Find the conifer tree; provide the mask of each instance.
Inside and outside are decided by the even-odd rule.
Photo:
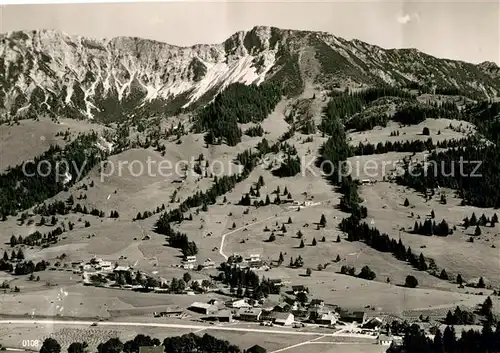
[[[278,263],[280,264],[284,262],[284,257],[282,252],[280,252],[279,257]]]
[[[326,218],[324,214],[322,214],[321,217],[319,224],[323,227],[325,227],[327,222]]]

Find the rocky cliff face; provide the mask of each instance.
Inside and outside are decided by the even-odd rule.
[[[388,50],[356,40],[348,41],[326,33],[286,30],[270,27],[255,27],[251,30],[237,32],[221,44],[180,47],[145,39],[125,37],[102,40],[67,35],[57,31],[42,30],[8,33],[0,36],[0,115],[10,117],[42,114],[113,121],[130,118],[137,115],[146,116],[168,114],[206,102],[227,85],[236,82],[260,84],[265,81],[275,81],[283,85],[289,95],[299,94],[307,82],[320,89],[342,88],[352,86],[387,84],[405,86],[416,84],[458,89],[495,97],[500,90],[499,67],[491,63],[477,65],[451,60],[438,59],[412,49]]]

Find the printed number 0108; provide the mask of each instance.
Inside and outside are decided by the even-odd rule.
[[[39,340],[23,340],[22,342],[22,346],[25,347],[38,347],[39,345]]]

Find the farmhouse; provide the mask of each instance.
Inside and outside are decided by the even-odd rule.
[[[113,266],[114,267],[110,261],[102,261],[98,267],[101,270],[105,271],[109,271],[113,270]]]
[[[356,322],[362,324],[366,321],[367,315],[365,312],[361,311],[341,311],[340,314],[340,320],[344,322]]]
[[[194,312],[195,312],[207,315],[211,315],[217,313],[218,309],[216,306],[208,303],[195,302],[191,304],[191,305],[188,309]]]
[[[208,259],[205,260],[202,266],[203,266],[203,268],[207,269],[211,268],[215,268],[216,267],[215,262],[208,258]]]
[[[273,307],[273,311],[278,312],[289,312],[291,307],[290,305],[285,302],[282,302]]]
[[[319,308],[324,307],[324,300],[320,299],[312,299],[309,305],[312,308]]]
[[[89,264],[84,264],[82,270],[88,272],[95,271],[95,267],[93,265]]]
[[[377,344],[384,346],[391,346],[391,344],[400,344],[402,341],[403,340],[399,337],[390,336],[385,334],[380,334],[377,338]]]
[[[383,320],[377,317],[370,318],[367,322],[362,325],[362,328],[372,329],[375,330],[380,328],[383,324]]]
[[[262,313],[262,309],[258,308],[250,308],[252,309],[241,308],[238,312],[237,314],[240,320],[245,321],[250,321],[255,322],[259,321]]]
[[[248,259],[250,262],[255,261],[260,261],[260,254],[250,254]]]
[[[184,269],[194,269],[194,268],[196,264],[196,256],[186,256],[184,260],[181,265]]]
[[[217,318],[219,322],[232,322],[233,320],[233,315],[231,311],[229,310],[222,310],[217,314]]]
[[[269,279],[269,282],[272,286],[279,287],[284,285],[283,280],[280,278],[276,278],[278,279]]]
[[[220,300],[216,299],[210,299],[207,303],[211,305],[218,306],[222,304],[222,302]]]
[[[180,315],[184,312],[181,310],[170,310],[172,311],[168,311],[154,312],[153,315],[155,317],[168,317],[174,315]]]
[[[113,271],[115,273],[123,273],[131,271],[131,268],[127,266],[116,266]]]
[[[316,324],[325,325],[333,325],[336,323],[337,319],[336,315],[333,313],[330,312],[326,313],[319,313],[315,321]]]
[[[254,345],[245,351],[247,353],[267,353],[267,350],[264,348],[258,345]]]
[[[294,321],[294,315],[291,313],[277,312],[273,312],[272,316],[274,320],[273,321],[275,324],[285,326],[291,326]]]
[[[239,299],[231,301],[226,304],[228,307],[235,308],[250,308],[251,306],[245,298],[241,299]]]
[[[294,285],[296,286],[292,286],[292,290],[294,295],[295,295],[299,294],[297,293],[308,292],[307,288],[303,285]]]
[[[262,266],[262,261],[259,254],[250,254],[249,257],[246,258],[245,261],[251,269],[252,268],[258,268]]]

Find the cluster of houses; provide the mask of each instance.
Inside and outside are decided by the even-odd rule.
[[[223,303],[214,299],[206,303],[198,302],[194,302],[188,309],[192,311],[206,316],[205,320],[212,320],[222,322],[231,322],[235,319],[240,321],[255,322],[259,322],[264,325],[271,325],[294,326],[302,324],[302,321],[327,326],[333,326],[337,321],[348,322],[355,322],[361,325],[368,322],[366,312],[362,311],[334,310],[337,309],[329,306],[325,306],[325,302],[320,299],[312,299],[305,307],[296,301],[286,302],[281,302],[271,307],[263,308],[261,304],[252,300],[246,298],[243,298]],[[297,291],[301,286],[294,286]],[[300,323],[296,318],[300,317]]]
[[[194,269],[198,267],[197,261],[197,257],[194,255],[192,256],[188,256],[182,261],[181,266],[181,267],[185,269],[190,270]],[[201,265],[203,269],[217,268],[215,262],[208,258]]]
[[[112,273],[117,274],[121,274],[130,273],[135,270],[130,266],[122,266],[110,261],[103,260],[99,258],[93,258],[86,263],[78,262],[73,262],[72,265],[74,273],[82,276],[84,286],[85,285],[94,285],[91,279],[93,275],[101,275],[105,276]],[[131,285],[125,285],[124,288],[135,288]],[[141,286],[134,286],[139,287]]]
[[[248,268],[255,269],[268,269],[267,265],[266,267],[261,257],[261,255],[257,253],[251,253],[247,255],[243,256],[235,253],[231,256],[240,260],[237,261],[232,263],[233,266],[244,269]]]
[[[202,263],[198,265],[197,258],[194,254],[193,256],[186,256],[184,260],[181,263],[180,267],[187,270],[191,270],[196,269],[200,267],[203,269],[211,269],[216,268],[216,263],[209,258]],[[249,254],[248,256],[242,257],[240,262],[234,263],[234,265],[241,268],[245,268],[262,269],[264,264],[261,258],[260,254]],[[235,254],[232,256],[240,256]]]
[[[75,270],[74,272],[82,275],[86,272],[93,273],[98,273],[100,272],[107,273],[116,272],[114,273],[133,271],[132,267],[128,266],[120,266],[115,263],[97,258],[92,258],[89,262],[85,263],[79,262],[72,262],[71,265]]]
[[[331,327],[334,327],[337,322],[344,323],[355,323],[356,331],[376,337],[376,343],[383,346],[389,346],[393,344],[400,344],[401,338],[393,336],[383,330],[384,320],[377,317],[369,318],[367,312],[362,310],[344,310],[334,306],[328,305],[321,299],[313,299],[308,303],[303,305],[290,298],[273,306],[265,307],[261,303],[245,298],[224,302],[213,299],[206,303],[200,302],[194,302],[188,309],[194,312],[204,315],[204,320],[230,323],[234,320],[259,323],[264,326],[276,326],[303,327],[305,323]],[[292,291],[297,294],[308,289],[303,286],[292,286]]]

